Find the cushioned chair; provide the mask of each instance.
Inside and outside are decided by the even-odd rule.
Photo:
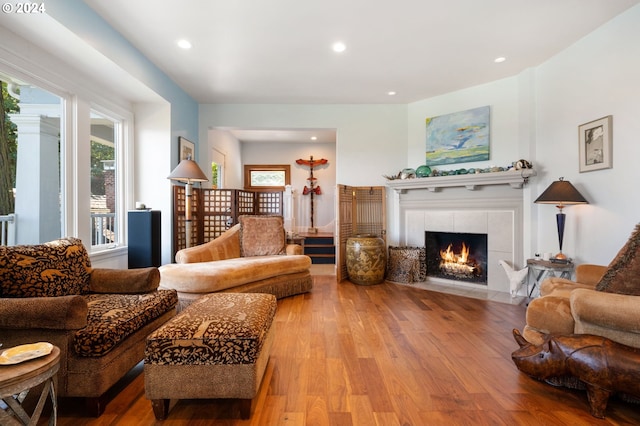
[[[50,342],[60,348],[60,366],[57,377],[57,395],[63,397],[84,397],[91,415],[99,415],[104,407],[106,391],[143,359],[147,336],[175,315],[178,298],[174,290],[157,290],[160,275],[156,267],[129,270],[92,268],[87,252],[79,239],[65,238],[38,245],[0,246],[0,340],[5,348],[42,341]]]
[[[543,334],[590,334],[602,336],[629,346],[640,348],[640,225],[638,225],[625,245],[608,266],[592,265],[585,264],[576,266],[576,281],[559,278],[548,278],[542,284],[540,290],[541,297],[531,301],[526,311],[526,325],[522,334],[530,343],[541,344],[543,340]]]

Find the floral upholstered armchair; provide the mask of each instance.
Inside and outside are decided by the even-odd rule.
[[[81,241],[75,238],[64,238],[43,244],[0,247],[0,340],[4,348],[44,341],[59,347],[61,360],[58,375],[58,397],[85,397],[91,415],[100,415],[106,403],[103,396],[107,390],[143,359],[146,336],[176,314],[177,297],[175,290],[157,290],[160,276],[157,267],[128,270],[92,268],[88,254]]]

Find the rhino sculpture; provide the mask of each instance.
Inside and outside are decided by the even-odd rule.
[[[614,342],[604,337],[592,335],[546,335],[542,345],[534,345],[525,340],[517,329],[513,329],[513,335],[520,348],[512,353],[512,359],[519,370],[535,379],[544,380],[566,376],[573,376],[585,384],[591,415],[598,418],[604,418],[607,403],[611,394],[618,393],[640,398],[640,350]]]

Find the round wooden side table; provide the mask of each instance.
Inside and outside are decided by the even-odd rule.
[[[6,404],[6,408],[0,407],[0,425],[36,425],[48,397],[52,400],[53,409],[49,421],[49,425],[55,425],[57,421],[57,402],[55,394],[54,377],[59,368],[60,354],[59,348],[54,346],[49,354],[38,358],[11,365],[0,365],[0,399]],[[39,400],[31,416],[28,415],[22,406],[22,403],[31,389],[44,382],[44,385]]]

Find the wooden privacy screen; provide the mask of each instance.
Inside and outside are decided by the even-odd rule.
[[[192,227],[191,246],[199,245],[214,239],[237,223],[239,215],[264,215],[268,214],[283,215],[283,192],[261,192],[233,189],[222,189],[192,188]],[[186,195],[184,186],[173,185],[173,256],[179,250],[186,247],[185,212],[185,203]]]
[[[374,234],[381,237],[386,241],[386,202],[384,186],[362,187],[355,187],[344,185],[338,185],[338,209],[339,215],[338,219],[337,278],[338,282],[347,279],[346,256],[346,242],[349,237],[359,234]]]

